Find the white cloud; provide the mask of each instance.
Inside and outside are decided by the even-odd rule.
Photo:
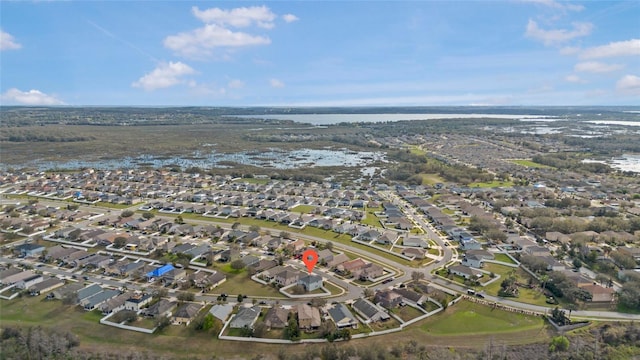
[[[640,95],[640,77],[633,75],[626,75],[618,80],[616,84],[616,88],[619,92],[635,95]]]
[[[523,2],[532,3],[543,5],[555,9],[564,10],[577,11],[581,11],[585,8],[581,5],[579,5],[568,3],[562,3],[557,1],[551,0],[522,0]]]
[[[186,64],[179,62],[171,62],[167,63],[161,63],[151,72],[146,74],[131,85],[134,87],[138,87],[148,91],[170,87],[184,82],[185,81],[181,78],[186,75],[194,74],[196,71]]]
[[[610,72],[622,69],[625,66],[618,64],[609,64],[593,61],[588,62],[583,62],[579,63],[574,66],[574,71],[578,72],[582,72],[603,73]]]
[[[579,53],[581,49],[578,47],[564,47],[560,49],[560,54],[563,55],[575,55]]]
[[[19,49],[23,46],[21,44],[17,43],[12,35],[2,30],[0,30],[0,50],[4,51],[5,50],[10,50]]]
[[[281,88],[285,87],[285,83],[280,80],[273,78],[268,82],[270,82],[270,86],[274,88]]]
[[[33,89],[28,91],[23,92],[16,88],[11,88],[4,93],[0,97],[3,103],[7,104],[28,105],[64,105],[64,102],[51,95],[48,95],[38,90]]]
[[[213,8],[202,10],[194,6],[191,10],[195,17],[208,24],[216,24],[222,26],[228,25],[235,27],[248,27],[254,25],[268,29],[275,27],[273,22],[277,16],[268,7],[264,6],[243,7],[226,10],[218,8]]]
[[[567,82],[576,83],[585,83],[587,82],[578,76],[578,75],[573,74],[565,77],[565,79]]]
[[[212,50],[216,48],[225,47],[240,47],[258,45],[267,45],[272,42],[268,37],[260,36],[256,36],[242,32],[235,32],[214,24],[209,24],[189,32],[185,32],[169,36],[164,41],[164,46],[183,56],[190,57],[200,57],[212,55]]]
[[[572,23],[573,29],[571,30],[564,29],[546,30],[540,28],[536,22],[530,19],[528,23],[525,35],[536,40],[542,41],[547,46],[566,42],[575,38],[586,36],[590,34],[593,28],[592,23],[576,22]]]
[[[246,84],[242,81],[237,79],[233,79],[228,82],[227,87],[231,89],[239,89],[244,87],[245,85]]]
[[[586,49],[581,52],[580,57],[585,59],[589,59],[624,56],[640,55],[640,39],[633,39],[625,41],[613,42],[606,45],[599,46]]]
[[[292,14],[284,14],[286,15],[282,15],[282,19],[283,18],[285,22],[289,23],[294,22],[299,20],[300,19],[296,16]]]

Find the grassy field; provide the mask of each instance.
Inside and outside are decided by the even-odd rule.
[[[362,220],[362,224],[381,228],[383,227],[381,223],[379,218],[375,215],[375,212],[379,212],[382,211],[382,207],[375,208],[371,208],[367,207],[366,210],[366,215],[364,219]]]
[[[481,334],[515,332],[526,330],[544,329],[545,324],[542,318],[497,310],[490,307],[466,301],[462,301],[454,306],[449,308],[442,314],[438,314],[426,320],[419,328],[427,333],[438,335],[454,335],[471,334],[476,335]]]
[[[303,354],[311,348],[320,349],[325,345],[286,346],[270,344],[229,342],[217,340],[214,334],[195,331],[192,327],[170,326],[157,334],[149,335],[119,329],[99,324],[100,314],[86,311],[74,306],[67,306],[56,300],[49,301],[40,296],[3,301],[0,322],[4,326],[28,326],[40,325],[62,331],[70,331],[79,336],[81,343],[81,348],[93,351],[133,350],[142,353],[152,351],[178,359],[209,358],[213,353],[218,358],[251,358],[260,354],[276,354],[282,349],[292,354]],[[368,347],[383,340],[386,344],[403,343],[413,340],[434,346],[469,347],[483,348],[490,339],[495,339],[498,334],[500,343],[509,344],[520,344],[544,341],[548,341],[549,336],[540,319],[511,313],[507,313],[472,303],[460,302],[442,313],[421,321],[403,331],[366,339],[353,340],[338,346]]]
[[[510,162],[523,166],[531,168],[553,168],[547,165],[537,163],[530,160],[523,159],[520,159],[516,160],[510,160]]]
[[[427,174],[423,173],[418,175],[422,177],[422,185],[433,185],[438,183],[442,183],[446,182],[442,177],[437,174]]]
[[[212,290],[213,293],[224,293],[236,295],[241,294],[245,294],[257,297],[271,297],[284,298],[284,296],[271,286],[263,285],[250,279],[245,270],[239,272],[234,270],[227,269],[224,267],[219,269],[227,275],[227,280],[217,287]]]
[[[412,306],[403,306],[401,307],[395,308],[391,310],[393,314],[394,314],[400,318],[405,322],[425,314]]]
[[[515,184],[511,181],[499,181],[495,180],[497,181],[485,182],[477,182],[471,183],[467,186],[472,187],[490,188],[497,187],[510,187],[514,185]]]
[[[506,254],[498,253],[499,254],[495,254],[495,260],[507,263],[516,264],[516,262],[514,261],[508,256]]]
[[[497,296],[500,289],[500,285],[503,279],[507,278],[511,274],[515,275],[518,282],[525,284],[528,282],[530,276],[521,269],[519,268],[513,268],[501,265],[489,263],[485,263],[483,270],[492,272],[501,276],[502,278],[484,287],[487,294]],[[537,288],[531,289],[521,287],[519,290],[519,296],[516,298],[511,298],[511,300],[525,303],[543,306],[551,306],[546,303],[546,297]]]

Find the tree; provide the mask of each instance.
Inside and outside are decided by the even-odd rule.
[[[365,288],[363,291],[363,295],[365,298],[369,298],[373,297],[374,293],[373,289],[369,288]]]
[[[289,239],[290,237],[290,233],[286,232],[287,231],[283,231],[280,233],[280,237],[285,239]]]
[[[237,270],[238,271],[244,268],[245,267],[245,263],[240,259],[239,259],[232,261],[230,265],[233,270]]]
[[[333,250],[334,246],[333,242],[330,241],[326,243],[325,248],[331,251]]]
[[[194,301],[195,297],[195,294],[191,292],[181,292],[177,295],[177,299],[180,301]]]
[[[300,335],[298,324],[297,320],[295,316],[291,316],[289,319],[287,327],[285,329],[285,338],[294,341],[298,339]]]
[[[151,219],[155,217],[155,215],[151,212],[147,212],[149,211],[145,212],[142,215],[143,218],[149,220],[147,219]]]
[[[174,222],[177,224],[184,224],[184,221],[181,215],[179,215],[175,218]]]
[[[240,303],[242,302],[244,298],[242,294],[238,294],[237,297],[237,302]]]
[[[631,309],[640,310],[640,281],[629,281],[622,286],[618,293],[618,299],[620,304]]]
[[[121,212],[120,217],[123,218],[127,218],[133,216],[134,212],[130,210],[125,210]]]
[[[411,276],[411,277],[414,282],[418,282],[420,280],[424,279],[425,275],[424,272],[418,271],[412,271]]]
[[[551,352],[558,352],[567,351],[569,348],[570,343],[569,342],[568,338],[565,336],[558,336],[553,338],[552,337],[551,345],[550,343],[549,350]]]
[[[580,269],[582,266],[582,261],[580,259],[576,258],[574,258],[572,263],[573,265],[576,269]]]
[[[214,316],[210,313],[208,313],[196,327],[196,329],[204,331],[208,331],[214,327],[215,323]]]
[[[119,248],[121,248],[125,246],[126,245],[127,239],[126,237],[119,236],[115,238],[113,243],[114,247]]]
[[[261,227],[257,225],[252,225],[249,227],[249,231],[254,232],[258,232],[258,234],[261,230]]]
[[[231,227],[233,230],[237,230],[240,226],[241,224],[238,222],[234,222]]]

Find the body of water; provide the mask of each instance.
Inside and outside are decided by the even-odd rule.
[[[548,119],[539,115],[520,115],[498,114],[282,114],[278,115],[250,115],[238,116],[242,118],[268,119],[277,120],[288,120],[300,123],[304,123],[316,125],[328,125],[342,123],[384,122],[388,122],[410,120],[460,119],[478,119],[482,118],[515,119],[525,120],[526,119],[535,119],[539,121],[543,118]],[[552,117],[547,118],[552,120]]]
[[[303,149],[291,151],[284,151],[273,149],[268,151],[225,154],[212,151],[200,151],[187,156],[163,157],[159,156],[143,155],[136,157],[128,157],[121,159],[106,159],[59,161],[35,160],[23,166],[29,168],[36,168],[42,171],[50,169],[68,169],[91,168],[99,169],[132,168],[143,166],[149,166],[155,168],[177,166],[184,168],[197,167],[205,169],[214,168],[229,168],[228,162],[265,168],[284,169],[311,167],[343,166],[348,167],[367,166],[379,161],[386,161],[384,153],[380,152],[358,152],[345,149]],[[0,168],[7,168],[3,164]]]
[[[640,173],[640,155],[625,154],[620,157],[613,158],[607,161],[587,159],[583,160],[583,162],[595,162],[607,164],[615,169],[623,171],[628,171],[638,173]]]

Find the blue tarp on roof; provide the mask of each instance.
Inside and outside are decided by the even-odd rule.
[[[167,264],[152,271],[147,273],[146,276],[149,277],[159,277],[174,269],[174,268],[171,264]]]

